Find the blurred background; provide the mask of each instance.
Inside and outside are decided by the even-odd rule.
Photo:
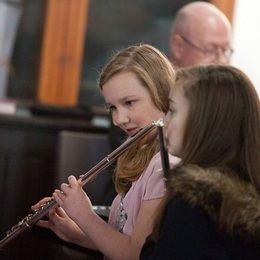
[[[61,105],[74,105],[81,104],[102,106],[103,101],[99,94],[96,83],[99,71],[115,51],[134,43],[143,42],[152,44],[167,54],[168,53],[169,31],[171,22],[177,9],[191,1],[179,0],[134,0],[130,1],[122,0],[98,0],[94,1],[84,0],[1,0],[0,9],[1,18],[0,31],[0,98],[7,98]],[[260,56],[259,51],[260,36],[256,29],[260,19],[257,13],[260,3],[256,0],[239,0],[225,1],[213,1],[229,18],[232,22],[234,34],[234,53],[232,64],[243,69],[259,89],[260,77],[257,71]],[[1,71],[5,69],[6,75]]]

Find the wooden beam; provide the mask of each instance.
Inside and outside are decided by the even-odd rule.
[[[37,100],[42,103],[46,103],[56,105],[77,105],[80,80],[85,37],[88,11],[89,4],[89,0],[47,0],[46,14],[43,38],[43,43],[41,57],[39,77],[39,82]]]
[[[227,17],[232,24],[233,19],[235,4],[236,0],[211,0],[210,2],[219,8]]]

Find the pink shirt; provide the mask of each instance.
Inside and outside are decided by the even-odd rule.
[[[131,187],[123,199],[120,193],[115,198],[112,204],[110,213],[109,218],[109,224],[118,230],[125,234],[130,235],[132,234],[135,224],[142,202],[163,197],[165,190],[165,186],[161,163],[161,158],[160,153],[157,153],[151,160],[147,168],[138,179],[137,181],[133,182]],[[169,160],[172,168],[173,166],[180,162],[180,159],[169,154]],[[120,217],[118,216],[122,213]]]

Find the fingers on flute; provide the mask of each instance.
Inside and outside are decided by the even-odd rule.
[[[71,188],[69,184],[65,183],[62,183],[60,187],[62,192],[64,192],[66,194],[70,188]]]
[[[57,207],[55,210],[55,216],[58,216],[59,218],[63,218],[67,216],[65,212],[61,207]]]
[[[68,178],[69,185],[73,188],[77,187],[79,184],[76,178],[74,177],[76,176],[70,175]]]
[[[42,227],[51,229],[50,228],[52,227],[52,223],[50,221],[40,220],[36,223],[36,225]]]
[[[62,206],[63,204],[64,198],[65,200],[65,196],[64,192],[63,192],[59,190],[55,189],[54,194],[53,192],[53,196],[57,203]]]
[[[61,191],[65,193],[66,194],[68,193],[70,189],[73,189],[78,187],[79,185],[78,181],[77,180],[74,176],[73,177],[72,175],[68,177],[68,184],[66,183],[62,183],[61,186]]]
[[[46,197],[42,199],[35,204],[31,206],[31,208],[34,212],[35,211],[39,209],[51,199],[51,197]]]

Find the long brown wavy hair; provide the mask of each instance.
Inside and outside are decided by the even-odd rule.
[[[137,77],[142,85],[149,91],[152,100],[155,105],[160,111],[167,112],[169,105],[168,98],[170,90],[173,85],[175,78],[175,71],[166,56],[157,49],[147,44],[141,44],[139,45],[134,45],[122,50],[115,55],[113,57],[103,69],[101,72],[99,82],[99,86],[101,90],[104,84],[115,75],[123,71],[128,71],[134,73]],[[155,134],[153,134],[143,142],[134,144],[118,159],[115,171],[115,188],[118,193],[126,193],[133,181],[137,180],[149,163],[151,159],[159,150],[158,141]]]
[[[181,85],[190,105],[190,112],[188,117],[184,139],[183,155],[182,160],[183,164],[196,164],[202,167],[214,167],[216,166],[228,168],[235,172],[243,179],[252,182],[260,192],[260,105],[258,95],[253,85],[249,79],[243,72],[233,66],[215,65],[209,66],[200,66],[192,68],[179,70],[177,78],[176,86]]]
[[[258,192],[260,192],[260,105],[258,95],[253,85],[247,76],[241,71],[235,67],[222,65],[210,65],[206,66],[197,66],[178,70],[176,76],[175,88],[182,88],[189,104],[189,112],[185,129],[184,135],[182,155],[182,166],[194,164],[204,168],[214,167],[224,173],[232,174],[244,181],[252,183]],[[168,201],[175,195],[174,188],[170,186],[162,203],[162,209],[157,219],[153,235],[154,238],[158,237],[161,219]],[[170,171],[172,176],[182,169],[178,169]]]

